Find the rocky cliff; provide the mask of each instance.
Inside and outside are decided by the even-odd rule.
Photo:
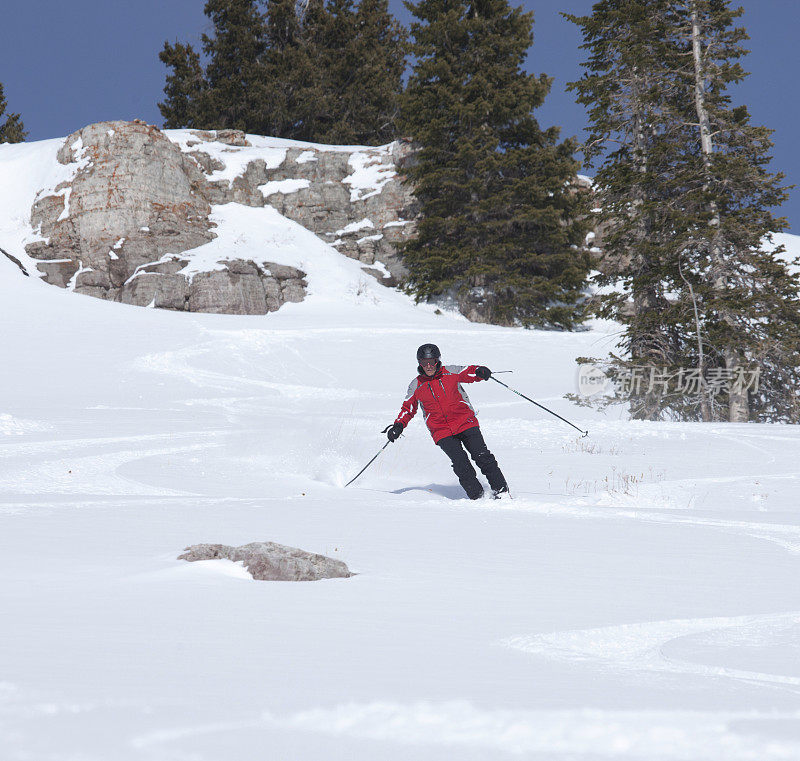
[[[400,142],[376,148],[323,146],[247,135],[236,131],[161,130],[141,122],[116,122],[92,124],[68,137],[56,156],[61,168],[52,187],[42,188],[31,209],[31,224],[37,235],[25,248],[47,282],[88,295],[131,304],[197,312],[260,314],[278,309],[285,302],[303,300],[307,285],[305,271],[232,251],[215,251],[214,261],[204,268],[192,264],[216,237],[212,208],[227,204],[261,207],[268,206],[313,232],[338,251],[365,264],[365,270],[387,285],[394,285],[404,273],[396,245],[414,233],[414,199],[402,181],[402,169],[410,154],[410,145]]]

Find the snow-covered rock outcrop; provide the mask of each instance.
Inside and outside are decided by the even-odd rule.
[[[309,283],[299,250],[310,245],[307,238],[279,222],[293,220],[335,250],[370,266],[364,269],[386,285],[394,285],[403,272],[395,246],[413,233],[414,202],[397,169],[410,153],[408,144],[397,143],[377,148],[323,146],[247,135],[236,131],[161,130],[141,122],[105,122],[87,126],[65,139],[34,198],[29,222],[34,234],[24,241],[29,267],[50,283],[88,295],[131,304],[197,312],[261,314],[278,309],[284,303],[304,300]],[[229,204],[261,209],[261,217],[248,216],[248,230],[217,230],[222,220],[239,215],[222,211]]]

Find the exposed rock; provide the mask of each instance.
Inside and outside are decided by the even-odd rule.
[[[185,277],[181,275],[174,275],[143,271],[140,275],[124,285],[120,292],[118,300],[123,303],[138,305],[152,305],[153,307],[183,311],[188,300],[188,284]],[[76,288],[77,292],[87,292],[85,288]]]
[[[328,578],[347,578],[353,575],[345,563],[325,556],[270,542],[255,542],[238,547],[233,547],[220,544],[199,544],[188,547],[177,559],[193,562],[201,560],[228,559],[234,562],[241,562],[255,580],[310,581]]]
[[[291,192],[275,193],[267,196],[267,202],[285,216],[296,221],[314,232],[342,253],[369,265],[379,262],[390,272],[390,278],[384,277],[381,270],[367,270],[386,285],[394,285],[405,277],[407,271],[398,255],[398,246],[415,234],[418,206],[408,185],[403,180],[402,169],[414,154],[410,141],[399,140],[390,145],[377,148],[364,148],[351,152],[323,150],[311,147],[288,149],[286,158],[279,168],[269,173],[269,181],[300,179],[308,181],[307,187]],[[364,171],[371,172],[379,178],[379,187],[363,189],[347,181]],[[368,228],[359,226],[365,219],[369,222]]]
[[[79,264],[71,260],[59,260],[57,261],[48,261],[38,264],[37,268],[44,272],[46,281],[65,289],[79,269]]]
[[[190,151],[186,154],[191,157],[198,163],[205,174],[211,174],[212,172],[224,169],[224,164],[220,161],[210,156],[209,154],[199,150]]]
[[[205,191],[206,196],[212,204],[223,204],[232,202],[255,207],[263,207],[265,203],[264,194],[259,190],[259,186],[267,182],[267,172],[265,162],[259,158],[249,162],[243,173],[237,177],[230,183],[226,180],[211,181]]]
[[[32,225],[46,240],[28,245],[27,251],[35,259],[44,260],[38,266],[48,282],[109,299],[144,305],[152,302],[152,292],[161,287],[128,286],[141,267],[161,259],[164,254],[183,252],[208,242],[214,238],[208,216],[211,208],[202,191],[207,182],[200,167],[154,127],[134,122],[105,122],[89,126],[70,136],[58,153],[58,162],[76,167],[72,182],[55,187],[56,194],[38,198],[32,209]],[[80,276],[72,283],[72,276],[80,270]]]
[[[137,120],[93,123],[68,137],[58,154],[58,161],[73,170],[73,178],[39,195],[32,208],[31,223],[42,239],[25,247],[48,282],[81,293],[129,304],[179,310],[241,314],[261,314],[278,309],[283,303],[303,301],[307,289],[306,274],[291,267],[264,262],[220,261],[209,271],[189,277],[182,271],[191,260],[191,251],[216,237],[209,216],[212,205],[234,203],[257,207],[271,204],[282,214],[318,234],[328,244],[371,267],[364,269],[386,285],[394,285],[407,274],[397,254],[397,245],[414,234],[415,202],[398,169],[411,159],[411,146],[402,141],[378,148],[340,149],[311,146],[287,148],[282,164],[269,167],[262,157],[240,163],[241,171],[233,180],[211,178],[225,167],[226,156],[252,146],[240,130],[191,131],[192,139],[179,144],[155,127]]]
[[[283,303],[290,302],[298,303],[303,301],[305,294],[305,288],[302,283],[305,281],[298,282],[297,280],[288,280],[281,282],[280,293],[280,298]]]
[[[194,312],[205,312],[227,314],[262,314],[276,310],[287,301],[303,301],[307,284],[305,273],[298,269],[281,265],[269,264],[269,270],[264,270],[252,261],[234,260],[225,263],[225,269],[195,274],[188,287],[188,310]],[[284,289],[292,296],[287,299]]]
[[[111,287],[109,273],[103,271],[88,269],[77,273],[76,280],[76,288],[89,287],[98,287],[107,290]]]
[[[400,140],[386,146],[347,150],[310,145],[288,148],[283,162],[276,168],[268,168],[263,159],[249,161],[244,171],[230,183],[226,180],[210,180],[204,196],[214,205],[233,202],[251,206],[271,205],[284,216],[297,222],[315,233],[342,253],[367,264],[381,263],[391,275],[387,278],[381,268],[374,271],[379,280],[388,285],[394,285],[408,274],[398,255],[398,246],[415,234],[418,207],[410,188],[404,181],[403,168],[413,161],[414,151],[410,141]],[[225,138],[225,131],[192,131],[200,142],[222,142],[232,146],[249,145],[243,137]],[[219,160],[213,159],[199,144],[190,152],[207,176],[221,168]],[[361,185],[365,173],[374,179],[374,184]],[[357,225],[365,219],[370,221],[368,233]]]
[[[234,129],[226,129],[215,131],[207,131],[195,130],[191,133],[204,141],[211,141],[218,142],[233,146],[240,147],[250,146],[243,131]]]

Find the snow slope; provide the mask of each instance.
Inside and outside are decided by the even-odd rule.
[[[797,506],[799,431],[789,426],[634,423],[576,408],[562,398],[576,387],[574,357],[602,354],[615,342],[611,325],[571,334],[486,327],[425,309],[363,277],[358,264],[310,241],[292,222],[232,206],[218,208],[221,246],[273,246],[288,257],[305,257],[312,293],[308,300],[259,317],[171,313],[103,302],[28,279],[0,255],[3,371],[0,389],[0,760],[199,761],[245,758],[394,761],[456,759],[756,761],[800,758],[800,517]],[[514,500],[468,502],[419,418],[351,488],[341,487],[385,442],[379,430],[393,420],[414,370],[414,348],[432,339],[451,363],[479,362],[515,373],[503,379],[591,431],[587,439],[490,381],[469,388],[486,437],[515,491]],[[202,540],[238,544],[261,539],[340,557],[358,576],[305,584],[255,582],[231,562],[187,564],[175,559],[185,546]],[[0,245],[18,257],[25,224],[0,171],[0,192],[14,214],[0,217]]]

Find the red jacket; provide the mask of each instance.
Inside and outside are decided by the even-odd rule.
[[[412,380],[396,421],[406,427],[417,411],[418,404],[422,409],[425,421],[435,442],[445,437],[455,435],[478,425],[474,410],[461,384],[482,380],[475,375],[476,365],[469,366],[441,366],[432,377],[422,374]]]

